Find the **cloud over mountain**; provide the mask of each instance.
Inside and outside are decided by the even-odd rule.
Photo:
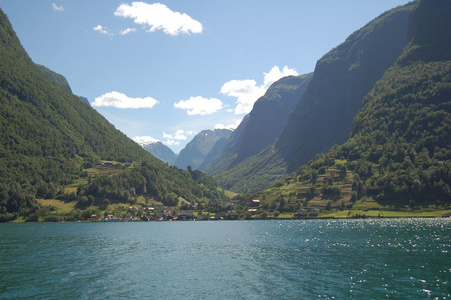
[[[220,123],[216,124],[214,128],[217,129],[229,129],[233,130],[237,128],[240,124],[242,120],[240,119],[238,120],[237,120],[233,123],[226,125]]]
[[[260,97],[264,95],[269,86],[281,78],[286,76],[293,75],[299,75],[294,69],[291,69],[286,66],[281,71],[278,66],[274,66],[268,73],[264,73],[264,84],[257,86],[257,81],[248,79],[244,80],[232,80],[224,84],[221,88],[221,93],[230,96],[237,98],[237,105],[234,110],[235,114],[244,114],[249,113],[252,109],[254,104]]]
[[[166,5],[158,3],[150,4],[142,2],[134,2],[131,4],[122,4],[119,6],[114,14],[117,16],[133,19],[136,24],[143,25],[148,27],[148,32],[154,32],[158,30],[163,30],[164,33],[174,36],[183,33],[187,34],[194,33],[202,33],[202,25],[199,21],[195,20],[188,15],[184,13],[175,12],[168,8]]]
[[[163,141],[163,143],[169,146],[172,145],[177,145],[179,144],[179,140],[185,140],[187,139],[187,135],[192,135],[195,133],[192,131],[186,131],[182,129],[178,130],[172,135],[164,132],[163,133],[163,137],[167,139],[164,143]]]
[[[114,91],[109,93],[104,94],[99,97],[95,98],[95,101],[91,105],[95,107],[114,107],[122,109],[135,108],[133,109],[142,108],[152,108],[159,102],[151,97],[141,98],[133,98],[119,92]]]
[[[137,136],[132,139],[137,143],[141,145],[145,144],[149,144],[159,142],[159,140],[154,138],[150,136]]]

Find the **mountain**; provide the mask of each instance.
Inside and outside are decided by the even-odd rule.
[[[64,76],[53,71],[42,65],[37,65],[37,67],[46,75],[55,82],[66,89],[72,93],[72,91],[69,84],[67,80]],[[82,102],[87,104],[90,105],[90,103],[86,97],[78,96],[77,96]]]
[[[91,107],[83,103],[66,88],[62,87],[42,72],[30,58],[20,43],[6,15],[0,9],[0,207],[0,221],[10,221],[20,216],[34,220],[41,208],[35,198],[59,199],[86,203],[85,199],[90,196],[94,204],[108,197],[108,201],[126,203],[131,198],[153,199],[162,203],[176,203],[180,198],[194,203],[206,201],[206,197],[215,201],[225,199],[224,193],[219,190],[214,180],[199,172],[189,172],[168,166],[153,156],[118,130]],[[97,175],[93,178],[88,176],[86,169],[98,165],[103,165],[103,161],[123,162],[134,162],[133,168],[119,168],[114,175]],[[73,183],[77,180],[76,192],[69,192],[65,187]]]
[[[228,167],[225,172],[223,167],[220,172],[210,172],[218,181],[225,188],[240,192],[250,192],[267,187],[309,161],[317,154],[327,151],[336,144],[343,144],[349,137],[352,126],[352,121],[361,107],[363,98],[367,94],[388,68],[394,64],[406,45],[407,41],[409,14],[415,3],[410,3],[386,12],[352,34],[340,45],[333,49],[318,61],[312,78],[306,90],[300,98],[289,117],[275,143],[235,165],[231,164],[232,168]]]
[[[257,154],[262,150],[275,142],[287,120],[289,115],[306,89],[312,77],[312,74],[297,76],[288,76],[281,79],[271,85],[264,95],[255,102],[253,109],[227,141],[222,154],[213,162],[207,170],[207,173],[215,176],[229,170],[247,158]]]
[[[174,165],[177,155],[168,147],[159,141],[155,142],[145,143],[140,144],[145,150],[149,152],[156,157],[165,162],[171,165]]]
[[[72,91],[68,82],[66,78],[62,75],[57,73],[42,65],[37,64],[37,67],[46,75],[51,79],[72,93]]]
[[[391,210],[445,209],[451,205],[451,20],[451,2],[446,0],[421,0],[415,3],[408,22],[408,43],[394,65],[387,70],[364,98],[361,108],[354,119],[350,137],[343,145],[334,147],[325,154],[321,154],[266,192],[257,197],[274,199],[262,204],[277,207],[274,195],[289,190],[292,197],[283,201],[291,207],[292,211],[298,207],[321,207],[325,209],[337,208],[370,207],[377,210],[383,208]]]
[[[217,141],[223,138],[227,138],[231,133],[232,131],[228,129],[216,129],[212,130],[204,130],[197,134],[185,147],[179,154],[174,164],[181,169],[186,169],[189,165],[194,170],[199,168],[203,162],[206,157],[213,148]]]

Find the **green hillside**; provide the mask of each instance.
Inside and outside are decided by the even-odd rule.
[[[349,137],[351,131],[353,119],[361,107],[363,98],[389,67],[393,65],[407,43],[408,23],[409,15],[414,4],[410,3],[386,12],[352,34],[342,43],[323,56],[317,63],[315,70],[306,90],[296,102],[296,105],[271,145],[266,145],[266,149],[261,149],[238,164],[219,174],[211,172],[221,185],[236,192],[254,192],[268,187],[314,158],[316,154],[328,151],[333,145],[344,143]]]
[[[148,181],[154,178],[159,181],[157,185],[141,193],[163,200],[170,192],[176,192],[176,196],[190,199],[194,202],[202,197],[197,191],[212,189],[216,194],[217,186],[204,178],[210,184],[203,184],[201,189],[195,179],[204,175],[187,176],[186,171],[170,168],[147,152],[118,130],[92,108],[82,102],[67,89],[56,83],[43,72],[31,60],[21,45],[6,15],[0,11],[0,176],[0,221],[8,221],[20,216],[27,216],[40,208],[35,198],[49,198],[58,197],[65,198],[65,187],[76,180],[87,179],[86,169],[107,161],[126,162],[136,162],[143,165],[136,169],[146,174],[146,167],[151,168],[158,176],[147,176]],[[121,193],[125,197],[110,200],[126,201],[126,191],[133,188],[123,181],[114,185],[115,197]],[[106,183],[96,191],[99,197],[103,195],[100,191],[112,190],[110,183]],[[77,197],[88,196],[88,188],[80,188]],[[125,170],[123,177],[133,170]]]
[[[50,78],[57,83],[71,92],[73,92],[72,91],[69,84],[67,80],[64,76],[53,71],[42,65],[37,65],[40,70]]]
[[[280,194],[285,196],[292,209],[302,207],[317,207],[323,209],[406,209],[411,210],[448,208],[451,202],[451,61],[448,49],[451,36],[451,2],[424,0],[419,2],[412,13],[410,20],[410,41],[396,65],[389,69],[364,99],[363,106],[355,118],[350,139],[343,145],[333,147],[328,153],[319,155],[307,165],[302,167],[294,174],[259,196],[268,199],[268,206],[275,201],[272,195]],[[431,32],[424,33],[426,23]],[[433,32],[434,28],[440,28],[439,32]]]

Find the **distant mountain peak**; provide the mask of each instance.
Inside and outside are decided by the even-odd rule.
[[[229,136],[233,131],[229,129],[208,129],[202,131],[195,136],[186,146],[180,153],[175,162],[175,165],[180,168],[184,169],[188,166],[190,166],[194,169],[198,169],[202,164],[204,160],[210,152],[214,147],[217,141]]]

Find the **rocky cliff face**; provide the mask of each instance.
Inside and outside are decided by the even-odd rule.
[[[394,64],[406,45],[409,15],[414,4],[405,5],[385,13],[354,33],[343,43],[328,53],[318,61],[313,78],[307,90],[291,115],[276,145],[288,165],[287,173],[294,171],[301,165],[306,163],[317,154],[326,151],[336,144],[341,144],[349,138],[353,119],[361,107],[363,98],[371,89],[377,80],[381,78],[385,71]]]

